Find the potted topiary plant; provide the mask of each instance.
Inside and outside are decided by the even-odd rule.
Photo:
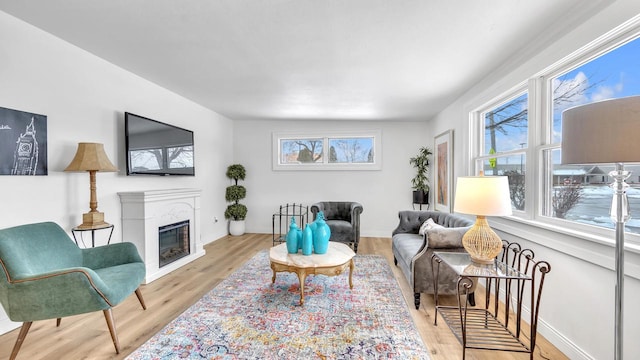
[[[411,181],[413,190],[413,204],[429,204],[429,180],[427,176],[430,162],[428,157],[433,154],[430,149],[426,147],[421,147],[415,157],[410,158],[410,163],[416,170],[416,176]]]
[[[245,231],[245,219],[247,212],[247,207],[239,202],[242,199],[246,197],[246,189],[243,185],[238,185],[238,180],[244,180],[246,175],[246,171],[243,165],[239,164],[232,164],[227,169],[226,176],[233,181],[233,185],[228,186],[226,189],[225,197],[228,202],[233,202],[227,208],[224,214],[226,219],[230,220],[229,225],[229,233],[234,236],[242,235]]]

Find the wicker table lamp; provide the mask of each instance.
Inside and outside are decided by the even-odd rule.
[[[464,247],[471,256],[472,261],[481,264],[491,264],[502,249],[502,240],[490,227],[485,216],[504,216],[512,214],[512,210],[507,176],[471,176],[457,178],[455,197],[454,212],[476,215],[476,221],[472,228],[463,236],[462,242]]]

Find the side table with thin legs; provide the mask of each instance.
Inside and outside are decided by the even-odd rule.
[[[71,232],[75,241],[78,246],[79,244],[76,233],[80,233],[80,240],[85,248],[87,247],[85,243],[82,234],[84,232],[91,231],[91,247],[95,247],[95,232],[99,230],[109,230],[109,232],[107,244],[109,244],[114,228],[114,224],[106,224],[105,226],[101,226],[93,228],[84,228],[79,226],[71,229]]]

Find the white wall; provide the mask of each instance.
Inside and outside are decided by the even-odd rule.
[[[234,160],[247,168],[247,177],[244,183],[247,189],[247,198],[242,202],[247,205],[249,210],[246,221],[247,231],[258,233],[272,233],[272,214],[278,211],[278,205],[289,203],[302,203],[308,206],[317,201],[359,201],[364,209],[361,218],[361,235],[391,237],[391,231],[398,225],[398,211],[411,208],[412,196],[411,179],[416,174],[409,162],[409,158],[415,156],[421,146],[433,147],[433,136],[426,122],[346,121],[278,121],[271,120],[251,121],[234,120]],[[272,171],[272,133],[289,131],[318,133],[324,129],[330,131],[371,130],[382,130],[382,169],[374,171]]]
[[[549,230],[528,222],[492,219],[491,223],[505,239],[518,242],[535,250],[537,258],[549,261],[552,267],[546,281],[542,299],[540,332],[572,359],[612,359],[614,350],[614,288],[615,284],[613,238],[596,241],[588,241],[561,229]],[[519,58],[526,59],[514,66],[506,65],[480,82],[436,117],[432,124],[435,132],[451,127],[453,123],[462,130],[455,144],[455,176],[467,175],[469,167],[469,112],[526,80],[547,67],[640,13],[640,3],[636,0],[618,0],[602,10],[590,20],[576,27],[532,56]],[[640,334],[640,310],[636,305],[640,292],[639,270],[640,260],[637,249],[629,248],[625,254],[627,275],[625,281],[625,328],[624,345],[626,358],[637,358],[640,353],[640,342],[636,341]]]
[[[229,184],[223,175],[227,165],[237,162],[247,166],[247,232],[271,233],[271,215],[280,204],[291,202],[311,203],[318,200],[356,200],[363,203],[362,232],[363,236],[388,236],[397,224],[397,211],[411,207],[410,181],[414,173],[408,162],[420,146],[433,146],[433,136],[454,128],[455,175],[465,175],[468,163],[468,111],[511,87],[640,12],[640,3],[635,0],[618,0],[595,17],[518,66],[491,75],[451,105],[430,123],[345,121],[341,122],[302,121],[231,121],[32,27],[0,11],[0,106],[48,115],[49,176],[0,176],[2,211],[0,227],[47,220],[55,221],[68,230],[81,222],[81,213],[88,211],[88,175],[61,172],[73,156],[77,143],[81,141],[103,142],[112,161],[122,170],[118,173],[98,174],[98,208],[120,229],[120,207],[117,191],[190,187],[202,189],[202,235],[206,243],[226,234],[224,188]],[[611,246],[587,244],[588,249],[579,250],[585,243],[572,236],[545,231],[527,224],[507,221],[496,225],[505,236],[532,246],[540,257],[552,264],[542,303],[542,333],[572,358],[610,359],[613,351],[613,263]],[[276,131],[316,131],[321,130],[381,129],[383,139],[383,168],[379,171],[272,171],[271,132]],[[124,175],[123,111],[131,112],[194,130],[196,138],[196,177],[128,177]],[[626,356],[631,359],[640,352],[640,343],[634,341],[640,334],[639,310],[634,301],[640,294],[640,282],[628,276],[626,284]],[[631,267],[640,263],[636,253],[630,253],[626,259]],[[122,241],[120,233],[116,230],[112,241]],[[0,333],[6,319],[0,316]],[[213,224],[213,216],[222,220]]]
[[[78,142],[97,142],[104,143],[107,154],[120,171],[116,173],[97,173],[97,190],[99,210],[105,212],[105,220],[116,225],[112,241],[121,242],[121,210],[117,192],[154,189],[187,188],[202,189],[201,228],[202,239],[205,244],[227,234],[223,214],[225,208],[224,189],[227,185],[224,173],[232,156],[232,124],[230,120],[56,38],[0,11],[0,107],[47,115],[48,176],[0,176],[1,204],[0,228],[40,221],[54,221],[67,230],[81,223],[81,214],[89,210],[89,175],[85,173],[64,173],[63,170],[73,158]],[[125,173],[124,134],[124,110],[193,130],[195,134],[196,177],[155,177],[149,176],[127,177]],[[6,317],[0,313],[0,333],[7,330]],[[222,220],[215,225],[212,219],[215,215]],[[98,245],[107,241],[99,237]]]

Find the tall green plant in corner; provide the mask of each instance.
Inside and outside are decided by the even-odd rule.
[[[228,202],[232,202],[226,209],[224,214],[225,218],[230,220],[229,227],[229,231],[231,235],[240,235],[244,234],[245,228],[245,218],[248,210],[246,206],[239,202],[246,197],[246,189],[243,185],[238,185],[238,180],[244,180],[246,175],[246,171],[243,165],[239,164],[232,164],[227,169],[226,176],[234,182],[234,183],[226,188],[225,198]]]
[[[429,157],[432,155],[432,151],[427,147],[421,147],[415,157],[410,158],[410,163],[416,170],[416,176],[411,181],[413,190],[413,204],[428,204],[429,194],[429,180],[427,176],[429,168],[430,161]]]

